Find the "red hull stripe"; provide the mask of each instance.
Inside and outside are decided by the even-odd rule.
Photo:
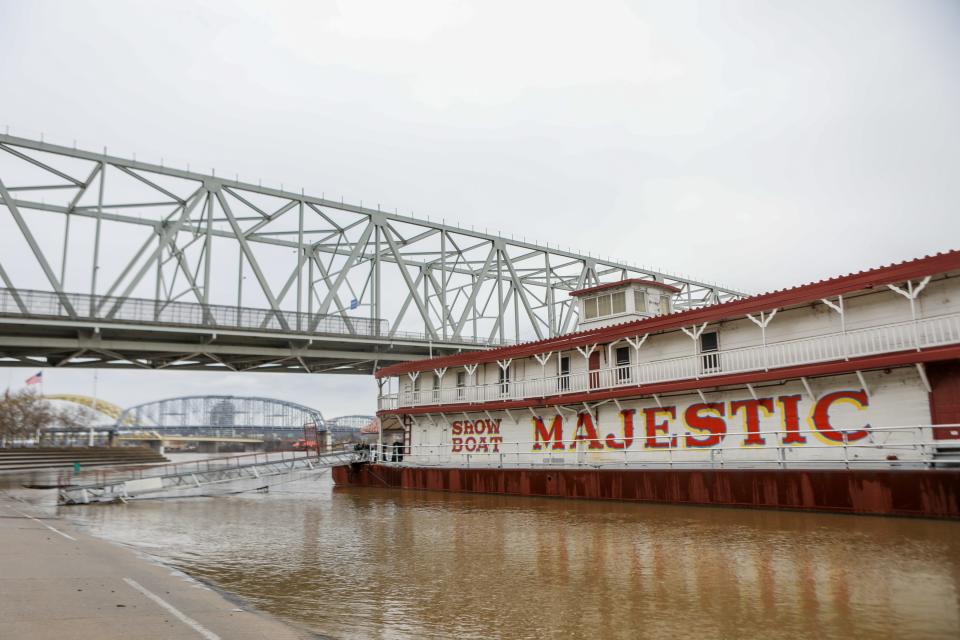
[[[918,351],[909,351],[838,361],[721,376],[714,376],[707,379],[688,379],[641,386],[634,386],[539,398],[481,403],[434,405],[378,411],[379,416],[390,415],[438,413],[452,413],[575,404],[616,398],[649,396],[656,394],[778,380],[849,373],[859,370],[872,370],[918,363],[960,359],[960,344]]]
[[[400,363],[383,368],[374,373],[377,378],[393,376],[415,371],[493,361],[500,359],[526,357],[558,350],[571,350],[578,346],[609,342],[613,340],[731,318],[741,318],[747,314],[816,302],[821,299],[937,274],[960,270],[960,249],[949,252],[791,288],[724,303],[626,323],[568,334],[544,340],[484,351],[464,353],[431,359]]]

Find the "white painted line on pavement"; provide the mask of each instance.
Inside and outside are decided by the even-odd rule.
[[[11,507],[7,507],[12,511],[20,515],[28,518],[38,523],[61,536],[72,541],[76,541],[77,539],[43,522],[36,518]]]
[[[181,621],[197,631],[200,635],[208,640],[221,640],[220,636],[207,629],[191,618],[187,616],[171,605],[130,578],[123,578],[126,583],[171,613]]]

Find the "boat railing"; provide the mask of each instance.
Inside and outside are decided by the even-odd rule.
[[[714,446],[690,446],[691,438],[701,443],[712,434],[659,434],[654,438],[641,434],[632,438],[614,437],[505,441],[496,436],[462,436],[460,440],[433,444],[373,443],[369,453],[369,461],[427,467],[488,467],[684,468],[911,468],[927,468],[937,466],[960,466],[960,439],[945,439],[947,434],[960,432],[960,424],[874,427],[820,431],[775,430],[754,432],[726,431]],[[763,445],[744,446],[744,439],[751,436],[763,439]]]
[[[908,350],[941,346],[960,342],[960,313],[934,317],[764,344],[583,371],[485,384],[437,388],[380,395],[378,409],[386,410],[410,407],[458,404],[473,404],[556,396],[625,387],[637,387],[664,382],[689,379],[707,379],[718,376],[840,360]]]

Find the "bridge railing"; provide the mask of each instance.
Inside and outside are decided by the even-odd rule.
[[[92,320],[108,322],[247,330],[263,332],[345,335],[355,335],[359,337],[389,338],[428,341],[428,337],[422,333],[390,330],[386,320],[349,316],[221,305],[71,293],[64,293],[62,297],[54,292],[20,289],[0,288],[0,316],[10,316],[51,319]],[[443,341],[468,344],[488,344],[487,339],[467,337]],[[76,315],[71,315],[64,300],[71,306]]]

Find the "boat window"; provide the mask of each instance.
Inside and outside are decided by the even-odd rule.
[[[612,295],[612,312],[615,314],[622,313],[626,313],[626,296],[625,292],[619,292]]]
[[[611,300],[609,295],[604,295],[597,298],[598,306],[598,316],[607,316],[611,314]]]
[[[457,395],[458,399],[462,399],[464,397],[466,377],[466,371],[461,371],[457,373],[456,377],[456,381]]]
[[[584,300],[584,305],[585,315],[587,319],[597,318],[597,298],[588,298]]]
[[[660,298],[660,314],[665,315],[670,313],[670,297],[667,295],[662,295]]]
[[[583,299],[583,307],[584,319],[588,320],[618,314],[626,313],[626,302],[627,292],[622,291],[611,294],[607,294]]]
[[[648,314],[646,298],[646,294],[644,291],[634,289],[634,299],[635,313],[644,314]]]
[[[701,373],[715,373],[721,371],[721,362],[720,358],[718,332],[703,332],[700,337],[701,365]]]
[[[712,352],[717,351],[719,347],[718,340],[718,332],[715,331],[711,332],[705,332],[700,335],[700,349],[702,353]]]
[[[509,366],[505,368],[499,367],[499,378],[500,392],[503,396],[509,394],[510,388],[510,368]]]
[[[618,382],[623,382],[629,380],[630,376],[630,347],[620,347],[615,350],[616,362],[616,378]]]
[[[560,357],[559,361],[560,365],[558,384],[558,390],[563,391],[569,390],[570,382],[569,378],[570,374],[570,357]]]

